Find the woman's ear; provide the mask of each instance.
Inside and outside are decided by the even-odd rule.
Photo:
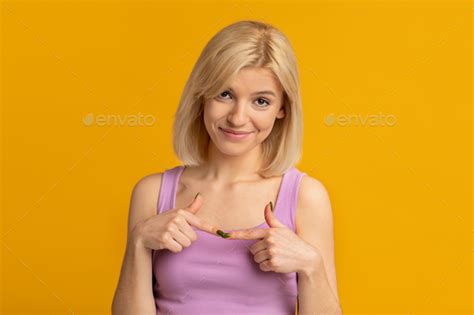
[[[280,119],[285,117],[285,112],[284,105],[282,105],[281,108],[278,113],[276,117],[278,118],[276,119]]]

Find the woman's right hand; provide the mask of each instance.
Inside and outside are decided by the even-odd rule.
[[[219,229],[196,216],[195,214],[201,207],[203,203],[202,195],[198,193],[193,201],[186,207],[182,209],[178,208],[162,212],[136,224],[132,232],[134,241],[147,248],[153,250],[167,249],[175,253],[180,252],[185,247],[189,247],[197,238],[197,233],[191,228],[191,224],[199,229],[214,235],[220,237],[217,233]]]

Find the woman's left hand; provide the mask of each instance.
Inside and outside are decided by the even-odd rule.
[[[265,219],[270,228],[258,228],[230,231],[227,240],[237,239],[246,240],[258,239],[259,241],[248,248],[254,256],[254,260],[259,264],[259,268],[263,271],[271,271],[283,273],[296,272],[302,272],[310,268],[315,268],[316,264],[321,257],[318,250],[302,239],[286,226],[278,220],[272,211],[270,204],[265,206]]]

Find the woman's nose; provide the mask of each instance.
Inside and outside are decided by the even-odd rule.
[[[235,126],[244,125],[247,121],[248,119],[247,106],[242,100],[242,102],[234,103],[234,104],[231,110],[228,115],[228,121],[232,123]]]

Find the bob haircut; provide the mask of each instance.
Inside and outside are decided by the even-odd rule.
[[[262,67],[270,69],[279,81],[283,91],[283,105],[285,117],[276,120],[270,134],[262,143],[262,164],[258,174],[264,177],[280,176],[296,164],[301,159],[302,143],[302,109],[297,61],[290,43],[284,34],[270,24],[258,21],[244,20],[228,25],[212,37],[203,50],[189,77],[183,91],[173,124],[173,146],[176,156],[187,166],[197,166],[207,162],[207,155],[210,138],[204,124],[203,115],[203,108],[206,101],[219,95],[220,91],[226,87],[237,73],[244,67]]]

